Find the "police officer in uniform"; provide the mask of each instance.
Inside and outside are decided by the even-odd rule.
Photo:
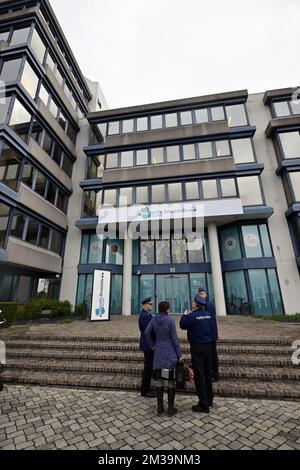
[[[151,322],[153,318],[151,313],[152,309],[152,300],[150,296],[142,301],[143,308],[140,313],[139,318],[139,327],[141,335],[140,338],[140,350],[144,352],[144,367],[142,375],[141,396],[149,398],[156,398],[156,393],[151,390],[151,382],[153,365],[154,351],[150,346],[147,341],[145,335],[145,331],[147,327]],[[152,338],[155,343],[155,337],[152,337]]]
[[[194,373],[195,388],[199,399],[198,405],[192,407],[192,411],[197,412],[209,413],[209,407],[213,406],[213,393],[211,372],[212,366],[212,354],[213,324],[212,315],[208,312],[206,302],[197,294],[192,303],[192,312],[187,312],[181,317],[180,324],[180,328],[187,331],[188,341],[189,339],[192,359],[192,365]]]
[[[212,376],[213,382],[218,382],[219,380],[219,365],[217,348],[218,334],[218,328],[217,323],[216,312],[214,307],[210,301],[209,301],[207,292],[204,288],[200,287],[198,291],[199,296],[203,298],[206,302],[207,306],[207,310],[211,313],[213,320],[213,330],[212,353]]]

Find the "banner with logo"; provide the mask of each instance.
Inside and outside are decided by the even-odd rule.
[[[94,276],[93,291],[92,300],[91,321],[106,321],[110,320],[109,307],[110,297],[111,275],[111,271],[94,270]]]

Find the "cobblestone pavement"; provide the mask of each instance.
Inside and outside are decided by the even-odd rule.
[[[191,411],[191,405],[196,401],[191,397],[177,395],[179,413],[170,419],[167,415],[160,417],[156,416],[156,400],[143,399],[136,393],[101,391],[90,391],[74,389],[15,386],[8,386],[0,395],[0,449],[35,449],[44,450],[49,449],[84,450],[89,449],[108,450],[112,449],[129,450],[174,450],[239,449],[283,449],[300,449],[300,403],[272,401],[216,398],[214,407],[209,415],[198,414]]]
[[[110,336],[139,337],[138,320],[138,316],[124,317],[117,315],[111,315],[111,322],[103,322],[75,321],[69,324],[61,324],[63,323],[51,324],[47,323],[39,325],[31,325],[14,327],[9,330],[1,330],[0,336],[10,333],[21,334],[64,336]],[[291,324],[265,320],[242,316],[218,317],[219,339],[236,339],[240,340],[278,338],[300,339],[300,324]],[[180,330],[179,325],[180,316],[176,315],[172,317],[177,321],[177,331],[179,338],[186,338],[186,332]]]

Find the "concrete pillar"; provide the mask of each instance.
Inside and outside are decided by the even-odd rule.
[[[208,232],[210,251],[211,256],[212,276],[214,289],[215,299],[215,304],[217,316],[226,316],[226,307],[223,282],[221,262],[219,246],[216,223],[209,223],[208,226]]]
[[[124,248],[123,271],[123,285],[122,308],[122,316],[131,316],[131,302],[132,280],[132,265],[133,245],[131,236],[127,232],[127,237],[124,241]]]

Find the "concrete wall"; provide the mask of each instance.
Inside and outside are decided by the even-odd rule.
[[[38,270],[59,274],[61,273],[62,265],[62,258],[57,254],[29,244],[29,243],[23,241],[12,237],[9,237],[7,245],[7,260],[8,262],[19,266],[31,268]]]
[[[250,95],[248,99],[247,108],[249,113],[250,123],[257,126],[257,131],[254,138],[254,142],[258,160],[259,162],[264,164],[265,168],[262,174],[262,182],[266,199],[266,204],[274,208],[274,213],[269,220],[269,225],[272,244],[278,268],[278,275],[285,309],[287,314],[292,314],[300,311],[300,279],[290,235],[285,214],[288,208],[281,178],[275,174],[278,165],[273,144],[271,139],[266,139],[265,131],[271,119],[271,115],[268,107],[263,104],[264,93]]]

